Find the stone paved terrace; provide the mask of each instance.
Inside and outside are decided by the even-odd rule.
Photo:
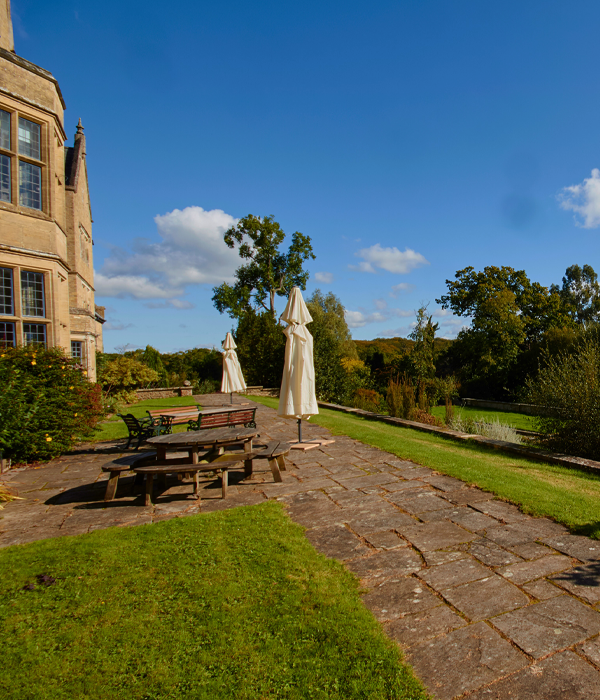
[[[274,484],[269,469],[259,461],[253,480],[243,481],[243,470],[230,472],[230,494],[224,502],[216,479],[203,478],[201,503],[191,498],[192,486],[173,479],[154,507],[144,508],[142,494],[130,495],[132,477],[122,478],[116,500],[105,505],[103,498],[107,475],[100,470],[106,461],[131,458],[131,454],[83,453],[66,456],[42,466],[9,472],[7,480],[26,500],[9,503],[0,514],[0,547],[113,526],[129,526],[276,499],[283,501],[292,519],[306,527],[307,537],[320,552],[343,561],[360,577],[365,590],[364,601],[390,636],[404,648],[410,662],[433,696],[442,700],[467,697],[473,700],[592,700],[600,697],[600,542],[572,535],[551,520],[526,516],[515,506],[494,499],[491,494],[343,436],[336,436],[334,444],[306,452],[293,451],[281,484]],[[279,419],[273,410],[259,405],[256,419],[263,438],[293,440],[296,422]],[[327,431],[317,426],[307,426],[304,437],[329,437]],[[204,406],[223,404],[222,396],[200,397]]]

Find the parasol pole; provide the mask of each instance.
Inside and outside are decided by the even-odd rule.
[[[302,419],[300,418],[298,418],[298,442],[301,443],[302,443]]]

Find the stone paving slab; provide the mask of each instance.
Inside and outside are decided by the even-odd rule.
[[[442,591],[469,582],[489,577],[490,571],[474,559],[462,559],[426,569],[418,574],[428,585],[438,591]]]
[[[442,601],[425,587],[422,582],[417,579],[410,577],[384,583],[371,591],[362,598],[365,604],[379,621],[388,621],[411,613],[420,612],[440,605]]]
[[[595,605],[600,602],[600,562],[594,562],[594,563],[576,567],[557,575],[550,577],[550,580],[554,582],[559,586],[567,591],[593,605]]]
[[[564,595],[511,612],[494,619],[493,624],[526,653],[538,659],[546,655],[566,648],[592,637],[600,632],[600,614],[572,598]]]
[[[600,542],[577,536],[547,518],[533,518],[485,491],[344,436],[335,436],[335,443],[306,452],[292,451],[281,485],[274,483],[268,464],[256,463],[254,477],[246,480],[241,470],[231,471],[228,499],[222,500],[219,480],[206,474],[200,479],[201,501],[192,498],[192,482],[169,477],[165,491],[155,490],[154,505],[145,509],[142,486],[131,493],[132,477],[121,476],[116,500],[104,504],[107,475],[100,470],[108,462],[131,463],[140,453],[123,450],[124,441],[116,441],[108,452],[95,452],[93,445],[49,463],[12,471],[2,477],[26,499],[9,503],[0,513],[0,547],[73,534],[81,534],[112,526],[126,527],[260,503],[269,498],[281,500],[293,520],[305,526],[307,538],[325,555],[340,559],[361,578],[366,600],[393,639],[410,651],[412,664],[434,697],[441,698],[524,698],[600,698],[597,690],[600,662],[598,611],[600,607]],[[296,422],[280,419],[271,408],[257,406],[257,422],[263,440],[295,440]],[[332,437],[325,429],[308,424],[306,437]],[[205,407],[223,403],[220,395],[197,397]],[[530,656],[550,654],[539,663]],[[559,563],[565,571],[554,571]]]
[[[438,700],[450,700],[466,692],[471,691],[520,669],[529,664],[527,658],[482,621],[457,630],[428,642],[412,647],[409,651],[408,658],[419,677]]]
[[[384,627],[389,636],[401,644],[405,648],[448,633],[467,624],[465,620],[455,613],[446,605],[437,605],[436,607],[412,614],[405,615],[385,624]]]
[[[498,573],[510,580],[515,584],[521,584],[529,582],[572,567],[572,560],[568,557],[561,555],[549,555],[539,559],[517,563],[498,569]]]
[[[469,700],[505,700],[509,698],[516,700],[598,700],[600,696],[600,674],[571,651],[566,651],[555,655],[516,673],[508,678],[498,682],[469,696]]]
[[[529,604],[529,598],[516,587],[496,575],[492,576],[456,587],[447,589],[443,591],[444,598],[472,621],[478,621],[488,619],[500,614],[505,613]]]

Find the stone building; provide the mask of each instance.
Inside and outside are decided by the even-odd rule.
[[[95,306],[94,293],[92,219],[87,178],[85,134],[80,120],[77,126],[72,147],[66,146],[67,136],[64,127],[64,101],[57,81],[52,74],[15,54],[9,0],[0,0],[0,345],[42,343],[48,347],[58,346],[79,359],[91,380],[95,380],[95,350],[102,350],[102,325],[104,321],[104,308]]]

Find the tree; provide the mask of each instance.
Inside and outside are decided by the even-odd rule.
[[[239,319],[237,328],[234,335],[237,346],[237,353],[247,385],[259,385],[271,388],[280,387],[284,364],[286,339],[282,327],[269,311],[257,312],[252,309]]]
[[[570,319],[564,309],[561,297],[555,286],[549,289],[536,282],[531,282],[524,271],[506,267],[487,266],[482,272],[475,272],[474,268],[470,266],[456,272],[455,281],[445,280],[450,292],[435,301],[445,309],[450,309],[455,315],[472,318],[474,322],[479,318],[481,329],[486,325],[485,316],[495,306],[489,302],[503,292],[509,292],[513,295],[509,304],[509,297],[505,294],[503,304],[506,310],[510,306],[515,314],[520,316],[523,322],[524,342],[530,343],[539,340],[549,328],[570,325]]]
[[[131,403],[136,399],[135,388],[158,381],[158,373],[138,360],[124,355],[119,355],[105,365],[99,379],[105,393],[114,402],[120,402]]]
[[[590,323],[600,321],[600,286],[597,275],[590,265],[585,264],[583,268],[578,265],[572,265],[566,269],[565,275],[562,279],[562,286],[559,290],[558,285],[551,285],[551,291],[559,295],[563,304],[563,308],[573,322],[584,326]]]
[[[143,353],[142,352],[138,359],[148,367],[156,372],[158,376],[158,381],[159,385],[166,386],[168,382],[165,368],[161,356],[160,352],[148,344]]]
[[[313,337],[313,355],[315,375],[316,392],[318,399],[340,403],[344,401],[348,392],[348,374],[341,361],[345,358],[358,359],[356,348],[345,319],[345,310],[340,300],[332,292],[324,296],[318,288],[306,302],[309,311],[313,319],[308,325],[308,329]]]
[[[235,284],[224,283],[213,289],[213,303],[220,313],[228,313],[232,318],[239,319],[253,309],[267,311],[276,319],[275,296],[288,296],[293,286],[297,286],[304,290],[310,274],[302,268],[305,261],[314,258],[310,237],[296,231],[291,238],[291,243],[286,253],[280,250],[286,234],[272,216],[259,217],[248,215],[224,233],[224,240],[229,248],[234,248],[237,244],[240,257],[248,262],[240,266],[235,273]]]
[[[434,346],[435,334],[440,325],[432,322],[432,315],[427,316],[427,305],[418,308],[416,326],[408,336],[415,342],[410,356],[417,377],[420,382],[427,379],[431,379],[435,376]]]

